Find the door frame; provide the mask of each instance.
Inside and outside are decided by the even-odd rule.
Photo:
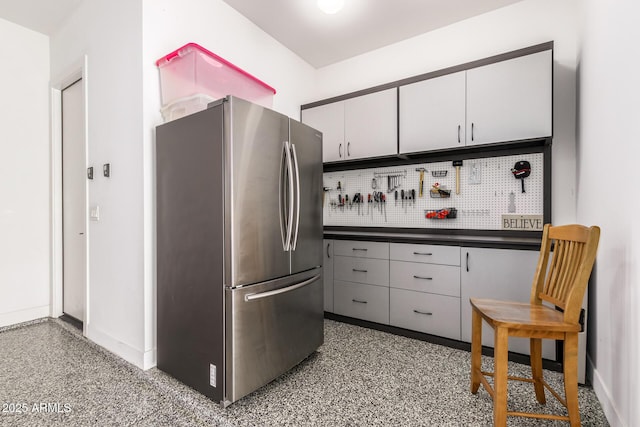
[[[51,245],[50,276],[51,280],[50,297],[50,316],[54,318],[60,317],[63,313],[63,212],[62,189],[62,91],[76,81],[81,80],[83,84],[85,160],[85,165],[88,165],[88,148],[89,144],[88,125],[88,58],[86,54],[79,60],[70,66],[67,72],[52,80],[50,91],[51,95],[51,142],[50,157],[51,161],[50,172],[50,215]],[[90,240],[89,223],[87,220],[84,232],[86,237],[85,294],[85,317],[83,323],[83,335],[86,336],[90,317],[89,297],[90,293],[89,268],[89,244]],[[88,216],[89,202],[89,189],[88,180],[85,180],[85,211]]]

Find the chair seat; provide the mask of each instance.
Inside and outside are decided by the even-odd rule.
[[[543,330],[555,332],[579,332],[582,327],[578,324],[565,323],[563,313],[559,311],[543,305],[532,305],[529,303],[525,303],[487,299],[471,298],[470,302],[474,310],[477,310],[482,317],[489,323],[496,326],[505,327],[518,330]]]

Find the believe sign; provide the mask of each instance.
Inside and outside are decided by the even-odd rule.
[[[543,228],[543,215],[520,215],[502,214],[502,229],[505,230],[536,231],[541,231]]]

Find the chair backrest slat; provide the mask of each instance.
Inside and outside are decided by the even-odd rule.
[[[580,225],[554,226],[547,224],[544,229],[540,257],[532,291],[532,303],[539,304],[544,300],[564,310],[566,321],[575,322],[578,317],[582,300],[595,258],[599,238],[600,230],[597,226],[585,227]],[[552,250],[551,255],[543,253]],[[544,278],[539,276],[544,274]]]

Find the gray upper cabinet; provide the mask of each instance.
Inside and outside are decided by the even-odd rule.
[[[393,88],[345,100],[345,136],[348,160],[397,154],[397,89]]]
[[[397,154],[397,88],[385,90],[307,109],[302,110],[302,121],[307,124],[323,132],[323,162],[329,162],[392,155]]]
[[[404,154],[416,152],[545,137],[552,136],[552,50],[539,52],[401,86],[399,97],[400,114],[399,131],[399,152]]]
[[[323,133],[323,162],[329,162],[342,160],[346,160],[346,150],[344,146],[344,129],[345,125],[344,108],[344,101],[342,101],[302,110],[301,118],[303,123],[307,124]]]
[[[467,98],[466,103],[467,145],[474,145],[552,136],[552,50],[548,50],[467,70]]]
[[[421,81],[400,87],[399,96],[400,119],[399,124],[399,153],[408,153],[465,146],[465,125],[466,71],[455,73]]]
[[[482,60],[455,68],[455,72],[435,77],[421,76],[422,80],[336,102],[302,110],[302,121],[323,132],[323,161],[329,162],[423,152],[484,144],[552,137],[553,67],[552,49],[547,45],[545,50],[483,65],[494,59]]]

